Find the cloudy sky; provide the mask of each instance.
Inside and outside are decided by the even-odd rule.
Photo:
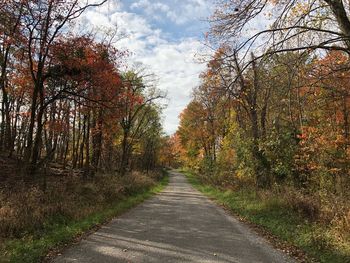
[[[109,0],[103,7],[85,12],[82,20],[83,26],[118,27],[119,33],[128,36],[117,42],[116,46],[120,49],[128,49],[130,53],[129,60],[134,63],[141,63],[157,76],[159,88],[167,92],[168,100],[168,105],[164,112],[164,128],[166,133],[171,134],[175,132],[179,121],[178,116],[190,100],[191,89],[199,84],[198,75],[206,66],[198,62],[195,55],[204,53],[203,36],[208,29],[208,23],[204,21],[213,11],[212,0],[119,0]]]

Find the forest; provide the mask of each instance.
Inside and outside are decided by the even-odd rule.
[[[203,40],[208,52],[198,55],[197,60],[205,66],[199,77],[200,83],[192,91],[191,100],[179,117],[179,127],[173,135],[165,134],[163,124],[163,112],[168,94],[158,87],[155,75],[147,67],[131,65],[129,51],[116,48],[121,37],[118,30],[77,30],[79,18],[89,10],[106,4],[107,0],[92,1],[70,0],[6,0],[0,2],[0,253],[0,262],[47,262],[62,249],[116,216],[164,189],[168,182],[167,169],[178,168],[195,187],[233,212],[237,218],[254,226],[275,242],[277,247],[302,262],[350,262],[350,2],[340,0],[215,0],[214,12],[208,19],[210,27]]]
[[[258,208],[254,208],[251,217],[266,210],[266,216],[272,217],[273,211],[292,211],[315,228],[303,240],[302,233],[294,228],[295,235],[280,234],[296,245],[310,251],[310,247],[319,247],[313,253],[318,258],[335,247],[345,255],[349,255],[350,219],[350,181],[349,172],[350,164],[349,131],[350,95],[349,91],[350,75],[349,59],[350,49],[349,39],[350,35],[349,2],[336,0],[312,1],[250,1],[221,0],[217,2],[216,10],[210,19],[211,28],[206,37],[209,44],[215,47],[215,53],[207,63],[207,67],[201,74],[201,84],[193,90],[192,99],[180,116],[180,124],[176,133],[167,142],[169,162],[178,167],[185,166],[204,184],[211,185],[224,191],[229,190],[239,192],[254,199]],[[333,256],[321,262],[344,262],[346,256],[340,260]],[[245,211],[250,199],[242,199],[243,204],[236,202]],[[279,234],[275,223],[269,229]],[[254,219],[260,225],[262,220]]]
[[[64,1],[32,1],[12,0],[0,2],[0,91],[1,105],[0,130],[0,251],[10,251],[7,256],[15,262],[25,262],[22,257],[29,251],[23,251],[24,244],[35,247],[37,255],[25,260],[36,263],[50,244],[30,244],[33,235],[53,231],[46,226],[50,221],[62,227],[69,222],[85,218],[114,202],[154,187],[162,175],[159,159],[159,152],[164,135],[161,121],[162,101],[166,94],[158,89],[151,73],[143,68],[137,68],[127,64],[128,51],[119,51],[114,45],[119,36],[117,31],[81,32],[75,29],[76,22],[85,10],[100,6],[107,1],[92,2],[72,0]],[[81,227],[66,236],[58,236],[54,244],[61,243],[82,231]],[[7,240],[18,240],[8,246]],[[95,224],[106,219],[101,217]]]

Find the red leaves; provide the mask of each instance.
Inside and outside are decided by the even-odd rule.
[[[68,128],[67,123],[63,120],[51,120],[47,122],[46,123],[46,129],[49,129],[47,130],[52,131],[58,133],[63,132],[68,130]]]
[[[121,92],[121,81],[119,73],[117,69],[117,51],[111,47],[99,43],[95,43],[92,39],[85,37],[76,37],[67,39],[56,44],[52,54],[55,64],[53,70],[57,77],[63,77],[76,85],[74,92],[77,93],[82,93],[94,101],[100,101],[101,103],[112,104],[118,102],[118,97]]]

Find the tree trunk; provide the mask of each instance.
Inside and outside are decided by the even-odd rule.
[[[344,41],[347,46],[348,49],[350,49],[350,39],[349,41],[350,35],[350,22],[348,17],[342,0],[324,0],[330,7],[333,13],[342,32],[342,33],[348,38]]]
[[[92,158],[92,165],[96,171],[98,169],[100,161],[102,149],[102,123],[103,125],[102,116],[102,109],[98,109],[97,118],[95,115],[94,118],[94,125],[93,123],[94,129],[94,133],[92,136],[93,149]]]
[[[125,128],[123,133],[122,148],[122,155],[121,159],[120,172],[121,176],[124,176],[126,172],[127,168],[129,164],[129,148],[128,141],[129,137],[128,128]]]
[[[32,164],[33,172],[34,172],[40,156],[40,151],[42,143],[42,139],[43,123],[42,118],[43,120],[44,108],[42,107],[41,106],[37,115],[37,127],[35,139],[33,148],[31,164]]]
[[[86,175],[90,176],[90,113],[88,113],[87,118],[86,136],[86,140],[85,142],[86,146],[85,150],[85,167]]]
[[[32,155],[33,139],[34,128],[35,124],[36,114],[37,100],[39,89],[38,85],[36,84],[34,88],[32,100],[31,105],[30,119],[28,131],[26,141],[27,141],[26,146],[24,157],[24,162],[28,165],[30,164],[30,160]]]

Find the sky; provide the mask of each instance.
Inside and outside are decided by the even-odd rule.
[[[121,50],[129,50],[128,60],[130,64],[142,65],[150,73],[155,73],[158,88],[167,93],[167,106],[163,113],[163,124],[165,132],[170,135],[176,131],[179,123],[179,115],[190,101],[192,89],[199,85],[199,74],[206,68],[205,64],[198,62],[198,55],[208,52],[203,44],[205,32],[210,28],[206,20],[213,12],[213,0],[119,0],[109,0],[104,6],[86,11],[81,19],[83,26],[87,28],[93,27],[106,28],[118,28],[119,34],[125,36],[114,44]]]

